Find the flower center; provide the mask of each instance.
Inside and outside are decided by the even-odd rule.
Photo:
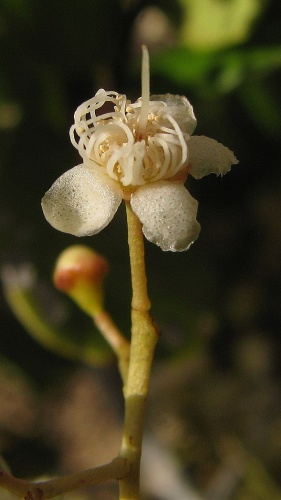
[[[149,97],[149,63],[147,49],[143,48],[142,75],[142,97],[132,104],[124,95],[100,89],[92,99],[79,106],[74,116],[75,123],[70,130],[71,141],[78,150],[88,168],[100,167],[112,178],[125,186],[135,187],[159,180],[172,178],[188,164],[188,155],[187,142],[190,136],[185,129],[185,123],[190,117],[190,106],[187,100],[183,103],[183,98],[168,95]],[[102,109],[109,107],[114,108],[101,113]]]

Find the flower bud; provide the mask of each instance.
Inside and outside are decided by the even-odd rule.
[[[91,316],[94,316],[103,309],[103,281],[109,269],[109,265],[107,261],[104,257],[85,246],[81,245],[75,245],[68,248],[61,253],[56,263],[53,279],[56,288],[64,292],[72,298],[82,310]]]

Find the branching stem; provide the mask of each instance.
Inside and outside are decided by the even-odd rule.
[[[47,481],[35,483],[16,478],[2,471],[0,473],[0,487],[4,488],[17,497],[26,500],[40,500],[49,499],[81,487],[100,483],[112,479],[118,479],[127,473],[128,469],[128,465],[124,459],[118,457],[111,462],[102,466],[49,480]]]

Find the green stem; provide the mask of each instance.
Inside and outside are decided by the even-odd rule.
[[[94,323],[110,346],[111,346],[117,357],[119,369],[124,385],[127,378],[129,359],[130,353],[130,344],[117,327],[113,321],[110,316],[106,311],[102,310],[97,313],[93,318]]]
[[[125,406],[125,419],[121,451],[120,456],[126,459],[130,467],[130,473],[120,480],[120,500],[139,500],[139,478],[145,411],[150,382],[151,367],[155,348],[158,339],[157,330],[149,314],[150,304],[147,292],[147,284],[144,257],[144,247],[141,223],[132,210],[130,204],[126,202],[128,230],[128,238],[131,268],[132,288],[132,334],[129,369],[127,382],[124,388]]]

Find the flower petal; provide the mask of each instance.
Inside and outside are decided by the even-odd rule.
[[[154,95],[150,96],[150,106],[153,111],[153,104],[158,101],[161,101],[167,106],[162,109],[162,113],[171,115],[175,119],[179,126],[182,131],[187,133],[191,135],[195,129],[197,124],[197,121],[194,114],[193,107],[185,96],[174,95],[170,94],[166,94],[162,95]],[[156,113],[161,111],[161,107],[157,109]]]
[[[122,200],[122,191],[115,187],[115,183],[107,176],[93,169],[90,171],[83,163],[69,170],[57,179],[43,198],[42,203],[43,212],[48,222],[54,227],[60,231],[72,234],[78,236],[89,236],[97,233],[109,224]]]
[[[198,203],[188,192],[181,182],[172,182],[161,180],[160,181],[142,186],[131,196],[131,205],[133,210],[143,224],[143,232],[147,239],[161,247],[165,251],[180,251],[187,250],[192,243],[197,238],[200,231],[200,226],[196,219]]]
[[[192,136],[188,142],[189,156],[189,163],[191,167],[189,172],[194,178],[199,179],[211,173],[214,173],[218,175],[223,175],[228,172],[233,164],[237,164],[238,160],[235,158],[234,153],[217,141],[208,137],[202,136]]]

